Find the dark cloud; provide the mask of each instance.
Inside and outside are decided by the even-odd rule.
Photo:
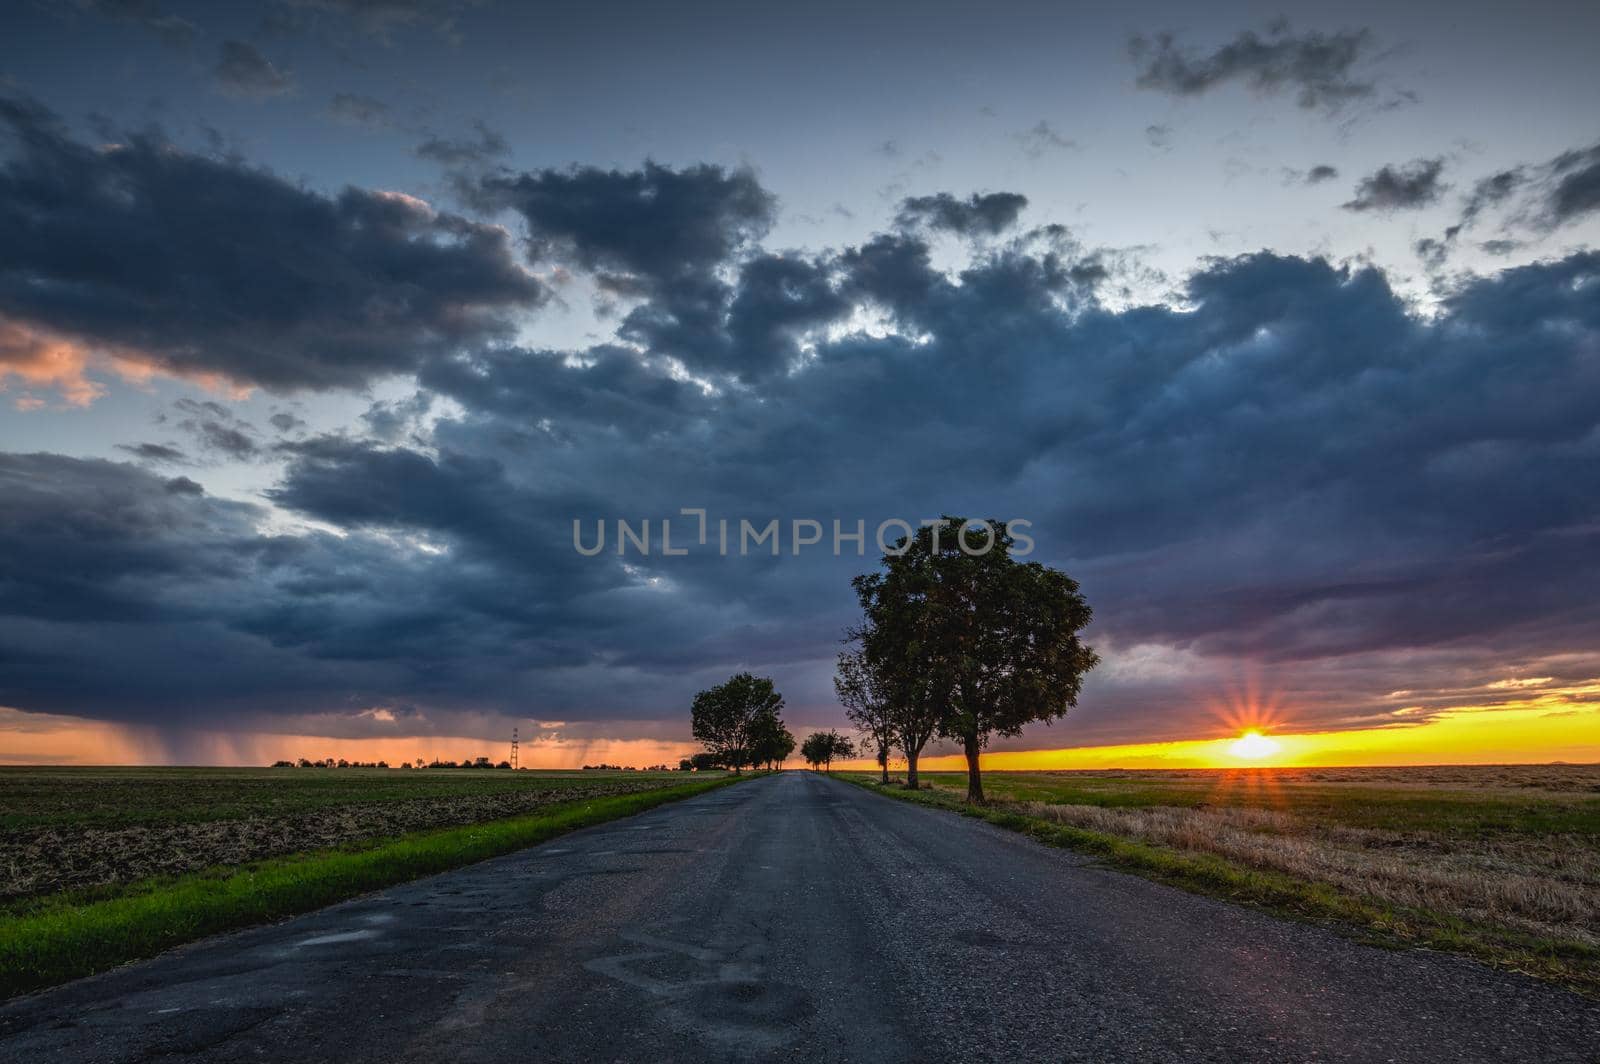
[[[1146,127],[1145,132],[1145,139],[1150,146],[1159,149],[1167,149],[1171,147],[1172,137],[1172,130],[1170,126],[1153,124]]]
[[[1306,174],[1304,180],[1306,184],[1313,185],[1338,178],[1339,171],[1334,166],[1326,164],[1319,164],[1311,168]]]
[[[1503,204],[1526,179],[1521,169],[1509,169],[1479,180],[1475,185],[1463,208],[1461,222],[1463,226],[1472,225],[1484,210]]]
[[[1498,215],[1501,233],[1520,232],[1540,237],[1600,207],[1600,144],[1588,148],[1570,150],[1542,163],[1517,165],[1478,179],[1463,199],[1458,220],[1437,237],[1424,238],[1415,245],[1420,256],[1432,267],[1443,267],[1462,234],[1474,229],[1488,214]],[[1479,248],[1489,255],[1503,256],[1523,244],[1508,235],[1480,243]]]
[[[1550,168],[1554,182],[1546,200],[1545,215],[1550,222],[1556,225],[1563,224],[1600,209],[1600,143],[1585,149],[1567,152],[1551,161]]]
[[[252,460],[260,454],[260,448],[256,442],[256,430],[220,403],[209,400],[203,402],[183,397],[174,403],[174,408],[180,417],[175,423],[177,428],[192,435],[202,452],[238,461]]]
[[[685,277],[698,277],[731,258],[734,252],[765,233],[774,219],[775,201],[750,172],[705,165],[678,170],[648,162],[640,171],[619,171],[587,167],[487,176],[477,186],[477,201],[483,205],[513,209],[525,219],[534,260],[565,259],[603,277],[619,278],[620,287],[630,287],[624,278],[651,285],[668,284]]]
[[[130,445],[120,444],[116,448],[143,460],[159,463],[181,464],[187,462],[187,457],[183,451],[175,447],[148,442]]]
[[[1130,55],[1139,68],[1137,86],[1179,96],[1199,95],[1229,83],[1239,83],[1265,96],[1292,91],[1300,108],[1335,110],[1350,102],[1374,96],[1376,83],[1355,73],[1359,62],[1373,51],[1376,41],[1367,29],[1326,34],[1313,31],[1297,33],[1281,22],[1262,36],[1248,30],[1206,56],[1180,47],[1174,34],[1162,33],[1153,38],[1135,35],[1130,44]]]
[[[1096,608],[1095,642],[1108,655],[1071,724],[1071,742],[1192,737],[1195,716],[1170,710],[1216,692],[1242,667],[1308,730],[1392,721],[1391,690],[1417,688],[1426,707],[1527,666],[1551,676],[1600,675],[1600,591],[1589,560],[1600,545],[1600,393],[1592,365],[1600,324],[1600,255],[1588,252],[1461,282],[1424,316],[1376,269],[1266,253],[1207,262],[1168,301],[1106,306],[1094,294],[1112,258],[1083,251],[1057,226],[976,245],[951,273],[937,267],[926,233],[901,228],[831,253],[775,253],[756,242],[764,216],[687,193],[657,237],[604,223],[613,206],[634,218],[662,208],[629,190],[672,184],[640,173],[558,186],[525,204],[536,257],[573,263],[638,294],[613,343],[553,351],[488,342],[438,351],[418,363],[416,396],[373,404],[363,438],[325,434],[277,444],[287,463],[268,497],[280,517],[129,465],[30,454],[0,459],[0,704],[129,719],[282,719],[389,704],[419,706],[424,728],[459,729],[476,714],[539,712],[561,720],[680,719],[688,696],[709,679],[746,666],[774,675],[798,711],[827,720],[829,665],[854,611],[847,578],[872,566],[871,556],[660,554],[660,520],[672,517],[675,545],[696,547],[688,506],[727,518],[867,522],[967,511],[1032,520],[1038,558],[1071,570]],[[572,548],[572,522],[652,521],[653,553],[580,557]],[[706,388],[659,354],[701,349],[696,367],[762,367]],[[718,195],[749,199],[715,170],[701,177]],[[701,320],[681,292],[697,284],[709,292]],[[200,402],[191,415],[230,424]]]
[[[451,138],[431,135],[416,146],[415,153],[418,157],[453,167],[482,165],[509,152],[509,146],[504,137],[480,121],[472,125],[474,133],[471,137]]]
[[[259,450],[252,437],[240,428],[211,421],[200,421],[193,426],[193,431],[204,448],[235,460],[247,460],[255,457]]]
[[[418,392],[408,399],[375,402],[361,416],[372,436],[380,440],[391,443],[396,442],[408,433],[414,433],[419,427],[419,421],[432,407],[432,395],[427,392]]]
[[[251,44],[236,40],[226,40],[221,43],[217,62],[213,70],[213,76],[220,90],[229,95],[244,98],[268,98],[289,92],[293,87],[293,79],[289,74],[275,66]]]
[[[516,264],[504,230],[440,211],[408,196],[351,188],[329,198],[237,161],[190,155],[149,134],[130,135],[121,143],[98,149],[71,140],[47,112],[25,101],[0,98],[0,136],[9,133],[12,150],[0,170],[0,317],[51,330],[162,373],[213,377],[280,390],[360,385],[376,377],[409,370],[432,353],[499,335],[509,328],[511,313],[540,303],[542,288]]]
[[[329,114],[336,119],[348,124],[370,128],[382,128],[390,123],[391,108],[385,102],[369,96],[359,94],[341,93],[334,96],[329,105]]]
[[[280,411],[273,414],[268,418],[268,422],[281,433],[288,433],[301,431],[308,427],[306,421],[286,411]]]
[[[1443,158],[1415,159],[1405,165],[1385,165],[1359,182],[1353,198],[1342,205],[1344,209],[1356,212],[1373,211],[1386,212],[1419,208],[1436,202],[1448,186],[1439,181],[1445,164]]]
[[[1055,150],[1073,150],[1079,147],[1076,141],[1061,134],[1047,122],[1042,119],[1031,128],[1014,136],[1025,154],[1031,158],[1039,158],[1048,152]]]
[[[737,261],[771,226],[777,203],[749,171],[702,165],[679,170],[649,162],[637,171],[602,170],[590,167],[485,176],[467,191],[479,206],[514,209],[526,222],[530,258],[536,262],[560,261],[592,273],[601,288],[620,298],[640,301],[624,318],[619,334],[658,355],[675,358],[693,370],[753,378],[781,369],[793,354],[788,329],[826,314],[826,280],[815,266],[792,256],[761,256],[740,265]],[[744,270],[752,298],[739,306],[724,274],[735,267]],[[735,336],[777,338],[776,347],[736,347]],[[761,293],[781,274],[785,291]],[[771,321],[757,321],[757,314],[774,313]]]
[[[899,225],[907,227],[923,226],[964,236],[996,236],[1012,226],[1028,203],[1027,197],[1016,193],[999,192],[983,194],[974,193],[964,200],[947,193],[908,198],[901,202],[898,218]]]

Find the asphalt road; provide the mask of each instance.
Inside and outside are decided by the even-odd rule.
[[[746,783],[267,927],[224,936],[0,1007],[0,1058],[8,1061],[275,1060],[665,1061],[669,1060],[1600,1061],[1600,1004],[1448,955],[1368,948],[1325,931],[1146,882],[970,819],[890,800],[806,771]]]

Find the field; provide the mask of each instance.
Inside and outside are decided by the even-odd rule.
[[[213,932],[315,908],[363,892],[520,848],[561,833],[728,783],[724,775],[616,772],[512,772],[508,770],[0,768],[0,996],[82,975]]]
[[[1313,918],[1334,920],[1391,944],[1450,949],[1544,976],[1592,993],[1600,992],[1600,766],[1490,766],[1480,767],[986,773],[987,818],[1055,843],[1100,854],[1111,863],[1189,887]],[[963,773],[922,774],[931,789],[919,799],[955,807],[966,792]]]
[[[426,829],[474,823],[525,814],[561,802],[639,792],[685,781],[679,774],[473,770],[125,768],[0,768],[0,903],[61,890],[124,883],[349,844]]]

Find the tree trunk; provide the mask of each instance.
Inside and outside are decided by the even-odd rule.
[[[967,803],[981,805],[985,802],[982,786],[980,766],[980,747],[976,734],[963,737],[968,770],[968,784]]]
[[[888,746],[880,746],[879,760],[881,772],[881,783],[886,786],[889,782],[888,765]]]
[[[917,790],[919,786],[918,779],[918,763],[919,751],[907,749],[906,753],[907,759],[907,779],[906,788],[912,790]]]

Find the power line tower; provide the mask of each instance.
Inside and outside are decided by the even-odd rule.
[[[513,770],[518,769],[518,751],[519,745],[518,732],[518,728],[514,726],[511,744],[511,748],[510,763]]]

